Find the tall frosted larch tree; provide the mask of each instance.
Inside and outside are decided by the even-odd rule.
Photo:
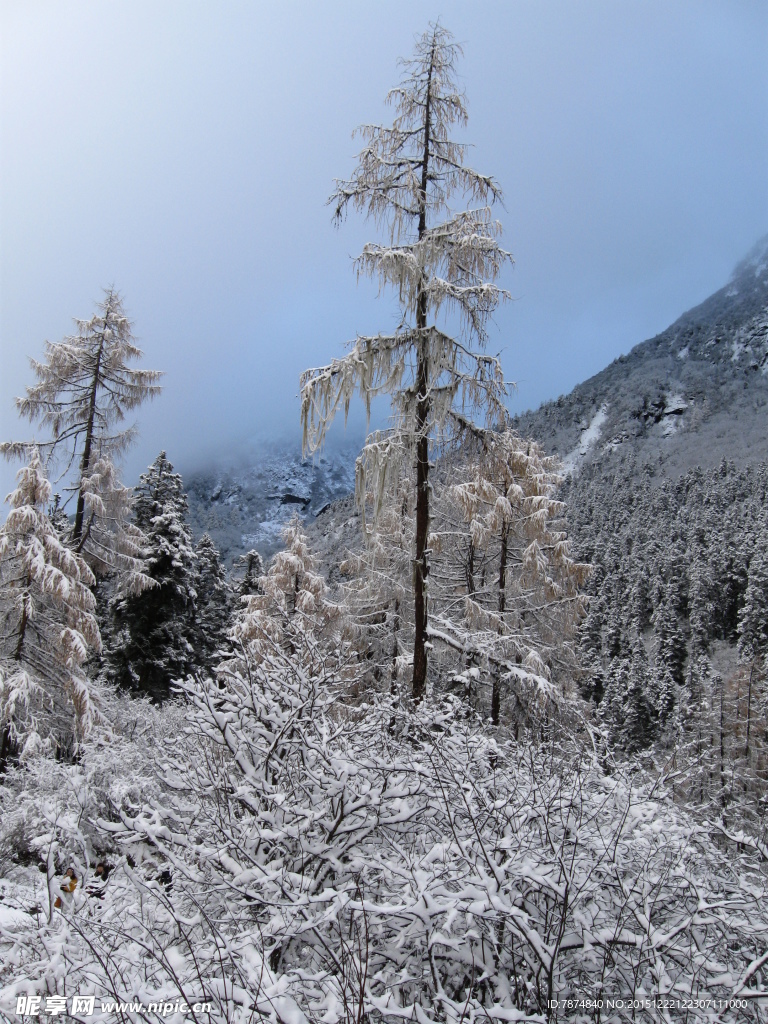
[[[55,467],[68,481],[69,500],[74,504],[69,544],[98,570],[135,567],[129,558],[138,548],[124,524],[130,502],[130,492],[120,484],[115,462],[135,438],[135,428],[122,426],[127,414],[160,392],[160,372],[130,366],[143,355],[134,342],[132,328],[118,293],[110,288],[90,320],[76,320],[77,332],[57,343],[46,343],[46,359],[41,362],[30,360],[38,383],[26,389],[26,395],[16,400],[20,415],[50,432],[49,440],[39,439],[35,443],[48,467]],[[0,451],[8,458],[24,457],[32,448],[31,442],[10,442],[0,445]]]
[[[427,579],[429,570],[430,458],[436,444],[463,432],[470,417],[482,410],[491,422],[504,417],[506,391],[499,359],[485,354],[487,319],[508,294],[492,283],[511,256],[498,246],[499,224],[492,218],[490,204],[502,198],[494,179],[465,166],[466,145],[451,137],[452,128],[467,124],[466,100],[457,83],[456,66],[461,49],[438,23],[418,38],[413,58],[402,61],[402,83],[387,96],[396,113],[392,126],[364,125],[356,133],[366,142],[350,180],[338,180],[331,200],[338,221],[352,208],[371,218],[386,234],[386,244],[368,243],[356,262],[357,271],[395,288],[403,311],[400,325],[394,333],[357,338],[344,358],[305,372],[300,380],[305,449],[316,450],[340,405],[347,410],[353,393],[361,394],[369,411],[372,395],[391,394],[395,426],[366,446],[358,462],[357,499],[364,505],[366,490],[373,484],[374,510],[381,507],[381,497],[404,458],[414,461],[416,498],[413,562],[414,638],[412,694],[417,702],[424,697],[427,675],[428,635]],[[457,323],[456,338],[436,324],[441,313],[443,322]],[[451,203],[456,197],[471,207],[455,211]]]

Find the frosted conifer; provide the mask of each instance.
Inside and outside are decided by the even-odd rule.
[[[492,217],[489,204],[502,197],[494,179],[465,166],[466,146],[451,138],[451,128],[467,124],[465,99],[457,84],[456,65],[461,49],[438,23],[418,39],[413,58],[402,61],[403,79],[387,98],[397,112],[391,127],[366,125],[357,130],[365,144],[351,179],[338,181],[332,200],[338,220],[351,208],[371,217],[387,233],[386,244],[368,243],[356,263],[357,271],[395,288],[402,308],[402,325],[393,333],[356,338],[348,355],[326,366],[306,371],[300,378],[305,449],[317,449],[340,405],[347,411],[353,393],[359,391],[369,409],[373,394],[390,393],[396,420],[392,430],[368,445],[358,463],[357,495],[362,504],[372,483],[375,509],[403,459],[414,462],[416,502],[412,571],[415,623],[412,690],[415,701],[424,697],[427,674],[427,580],[429,569],[430,449],[447,435],[463,433],[467,415],[483,408],[492,422],[505,414],[505,386],[499,360],[484,353],[487,319],[507,294],[492,283],[510,255],[497,244],[500,227]],[[452,336],[435,323],[439,314],[457,313],[462,338]],[[451,201],[462,196],[480,206],[455,211]]]
[[[137,571],[135,557],[141,539],[125,525],[130,505],[130,492],[120,484],[115,462],[135,438],[135,428],[122,426],[127,414],[160,392],[158,371],[132,368],[130,364],[143,356],[134,342],[131,323],[126,316],[120,296],[110,288],[90,320],[76,320],[77,332],[58,343],[46,343],[45,361],[30,360],[37,382],[16,402],[20,415],[50,432],[50,439],[36,442],[45,462],[69,482],[67,489],[74,506],[69,542],[98,572],[113,569]],[[31,442],[10,442],[0,445],[0,451],[8,458],[24,457],[32,448]],[[132,581],[138,590],[148,583],[139,576]]]
[[[180,475],[175,472],[164,451],[140,479],[134,502],[135,522],[145,539],[143,551],[143,572],[152,582],[151,588],[137,594],[125,589],[120,592],[114,604],[113,630],[108,661],[108,674],[115,682],[130,688],[136,688],[160,700],[167,696],[172,682],[186,677],[195,667],[195,656],[192,642],[196,600],[195,579],[196,557],[187,520],[187,500]]]
[[[510,429],[499,432],[474,429],[464,451],[470,461],[453,467],[453,473],[466,473],[466,479],[447,488],[447,496],[459,509],[468,526],[467,553],[461,569],[465,580],[465,623],[476,634],[471,643],[484,656],[493,655],[495,663],[491,709],[493,724],[499,724],[502,670],[507,678],[524,681],[528,671],[549,678],[551,666],[558,661],[572,671],[577,661],[569,641],[586,610],[581,590],[590,568],[571,558],[564,522],[565,505],[554,496],[559,479],[556,460],[546,456],[535,442],[525,441]],[[455,539],[440,562],[446,585],[458,590],[462,583],[442,565],[456,553]],[[483,556],[486,584],[479,587],[474,577],[474,562]]]
[[[252,549],[237,558],[233,566],[234,586],[239,596],[245,597],[258,591],[258,582],[264,572],[263,559],[257,550]]]
[[[212,668],[217,654],[225,645],[231,610],[231,595],[217,549],[208,534],[204,534],[195,547],[196,562],[195,566],[194,583],[196,593],[193,643],[199,663],[206,668]]]
[[[32,450],[30,463],[18,473],[18,486],[7,498],[12,508],[0,533],[0,727],[2,731],[2,765],[13,752],[23,756],[40,749],[49,749],[60,754],[71,754],[93,723],[95,710],[89,685],[82,667],[91,653],[100,651],[101,641],[95,614],[95,600],[90,588],[95,584],[93,574],[80,555],[70,550],[61,540],[46,511],[52,493],[36,449]]]
[[[738,652],[746,659],[757,659],[768,655],[768,518],[764,515],[761,519],[758,544],[750,562],[746,592],[738,623]]]
[[[221,665],[219,676],[222,681],[237,675],[247,675],[251,667],[271,660],[276,652],[296,654],[296,672],[318,673],[339,663],[343,645],[340,630],[341,609],[329,600],[325,582],[316,570],[316,560],[311,552],[299,519],[295,516],[282,532],[286,547],[276,554],[267,572],[258,579],[255,592],[241,598],[242,605],[229,636],[237,653]]]

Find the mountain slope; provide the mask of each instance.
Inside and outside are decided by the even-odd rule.
[[[768,457],[768,431],[765,424],[768,404],[768,236],[764,237],[737,267],[729,283],[655,337],[642,343],[566,395],[516,419],[519,433],[537,438],[548,450],[560,454],[566,469],[573,471],[582,463],[600,459],[612,451],[664,466],[664,475],[675,476],[694,465],[711,466],[724,457],[752,462]]]
[[[629,456],[660,469],[662,476],[676,477],[694,465],[715,466],[724,457],[740,463],[768,460],[768,235],[737,267],[730,282],[655,338],[643,342],[567,395],[516,418],[517,431],[541,442],[547,451],[560,454],[566,469],[574,472],[580,465]],[[295,511],[309,523],[331,502],[349,495],[354,489],[355,446],[326,451],[315,461],[304,461],[292,446],[260,444],[249,460],[192,475],[188,482],[190,522],[196,536],[209,531],[227,562],[254,546],[267,557],[281,546],[281,529]]]

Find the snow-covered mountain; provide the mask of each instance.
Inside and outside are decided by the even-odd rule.
[[[723,457],[740,462],[768,459],[768,239],[767,235],[738,266],[727,284],[656,337],[642,343],[566,395],[516,419],[517,431],[541,442],[547,451],[559,454],[567,470],[574,472],[584,463],[604,460],[608,454],[630,455],[659,469],[662,476],[676,476],[695,465],[715,466]],[[196,536],[208,531],[227,562],[253,547],[267,557],[280,547],[282,527],[295,512],[311,525],[330,503],[350,495],[354,488],[354,468],[359,446],[352,444],[325,451],[314,459],[303,459],[297,445],[267,441],[256,446],[251,457],[229,467],[200,472],[187,478],[191,525]],[[347,521],[352,506],[341,515]]]
[[[694,465],[713,466],[724,457],[744,463],[768,458],[768,238],[764,237],[738,266],[727,284],[656,337],[642,343],[566,395],[516,419],[519,433],[538,439],[548,451],[559,454],[568,470],[576,470],[582,463],[602,460],[609,452],[634,455],[640,462],[661,465],[663,476],[676,476]]]
[[[266,557],[281,547],[282,528],[296,512],[306,521],[311,522],[327,508],[330,503],[354,491],[355,460],[359,449],[354,445],[327,449],[313,458],[303,459],[299,447],[290,443],[273,441],[255,444],[252,456],[224,467],[188,475],[187,482],[191,526],[196,537],[207,531],[217,545],[226,563],[253,547]]]

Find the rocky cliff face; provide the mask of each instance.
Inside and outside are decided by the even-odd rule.
[[[295,513],[310,523],[327,508],[330,503],[354,490],[356,446],[324,451],[314,459],[303,459],[297,447],[273,442],[255,445],[253,454],[241,464],[198,473],[189,477],[187,481],[191,525],[196,537],[208,531],[226,563],[253,547],[266,557],[281,547],[282,528]]]

